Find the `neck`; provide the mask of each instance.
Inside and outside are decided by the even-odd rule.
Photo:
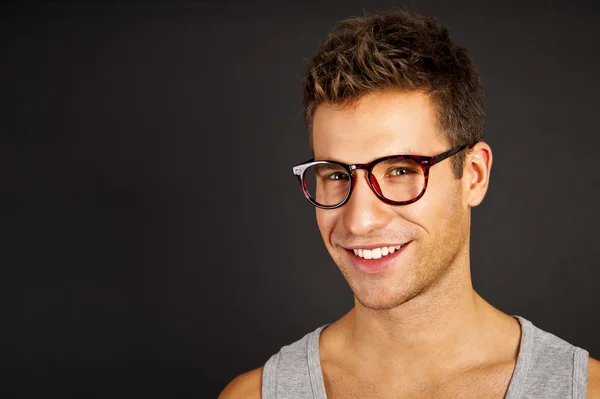
[[[420,368],[418,364],[429,367],[433,365],[445,365],[451,367],[460,363],[468,363],[472,360],[464,357],[482,355],[473,350],[490,338],[488,333],[495,317],[497,321],[501,313],[489,305],[472,289],[468,253],[462,260],[452,266],[443,278],[424,292],[395,308],[383,311],[368,309],[355,300],[355,307],[347,316],[349,336],[347,341],[358,358],[376,368],[399,367],[415,370]]]

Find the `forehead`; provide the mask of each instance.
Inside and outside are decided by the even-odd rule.
[[[433,155],[447,150],[447,144],[438,129],[434,106],[427,95],[419,92],[384,92],[370,94],[363,97],[355,104],[345,106],[322,104],[316,110],[313,123],[313,148],[316,159],[330,159],[348,163],[365,163],[382,156],[402,154]]]

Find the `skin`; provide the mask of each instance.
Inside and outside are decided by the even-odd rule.
[[[520,329],[515,319],[497,312],[483,301],[472,289],[469,262],[470,208],[481,203],[487,190],[492,162],[492,150],[484,143],[479,143],[467,154],[467,163],[462,180],[456,179],[449,159],[431,168],[427,193],[416,203],[404,206],[388,205],[376,198],[366,183],[363,170],[349,202],[335,210],[316,209],[317,222],[326,247],[355,294],[355,308],[337,324],[323,333],[323,356],[333,371],[328,382],[332,391],[336,390],[334,380],[340,376],[360,375],[383,391],[407,391],[413,394],[425,393],[432,380],[443,380],[447,369],[466,369],[476,366],[483,353],[471,350],[475,344],[490,358],[495,354],[486,349],[485,342],[502,342],[504,362],[516,359]],[[397,154],[435,155],[451,148],[437,127],[434,110],[427,96],[419,93],[377,93],[363,98],[355,107],[341,107],[321,106],[316,112],[314,124],[314,150],[316,159],[331,159],[349,163],[365,163],[382,156]],[[352,266],[347,248],[372,245],[399,244],[411,242],[391,269],[375,274],[365,274]],[[351,362],[345,355],[344,366],[335,353],[350,353]],[[406,380],[399,385],[398,375],[405,376]]]
[[[405,206],[388,205],[379,200],[368,187],[364,171],[358,171],[359,179],[350,199],[344,206],[333,210],[316,209],[317,222],[326,247],[348,282],[360,307],[374,311],[392,311],[372,314],[395,314],[394,309],[416,297],[425,290],[432,289],[442,276],[451,273],[455,282],[463,285],[466,280],[463,276],[468,264],[468,237],[470,218],[468,207],[481,201],[487,187],[487,177],[470,196],[462,186],[468,179],[458,180],[453,176],[451,164],[448,159],[430,170],[430,184],[424,197],[415,203]],[[435,128],[433,110],[425,96],[414,93],[398,95],[386,94],[373,95],[363,98],[356,107],[341,109],[337,107],[321,106],[316,112],[314,124],[314,150],[316,159],[331,159],[349,163],[365,163],[382,156],[400,154],[434,155],[446,151],[450,147]],[[350,257],[345,248],[373,244],[398,244],[413,241],[403,254],[402,266],[388,272],[367,275],[356,270],[348,261]],[[491,165],[491,150],[481,143],[478,148],[478,173],[484,175]],[[424,304],[430,310],[436,308],[439,295],[429,295]],[[408,307],[402,307],[401,318],[405,319]]]
[[[492,163],[492,151],[486,143],[480,142],[467,152],[462,179],[456,179],[450,159],[431,167],[428,189],[420,201],[404,206],[388,205],[378,199],[367,185],[364,171],[357,171],[357,184],[348,202],[335,210],[316,209],[317,224],[327,249],[354,293],[355,307],[322,332],[319,345],[321,363],[328,397],[504,397],[517,359],[521,331],[517,319],[496,310],[473,290],[470,272],[469,244],[471,209],[481,203],[488,188]],[[329,159],[349,163],[367,163],[382,156],[399,154],[434,155],[450,149],[450,144],[437,126],[434,107],[426,95],[418,92],[374,92],[350,107],[320,105],[315,114],[313,132],[315,159]],[[353,266],[348,248],[402,244],[411,242],[389,269],[372,274],[360,271]],[[222,398],[260,398],[262,367],[235,378],[221,394]],[[588,398],[600,398],[600,362],[590,358],[588,374]]]

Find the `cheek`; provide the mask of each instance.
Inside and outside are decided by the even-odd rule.
[[[460,186],[452,175],[444,176],[438,175],[430,176],[429,185],[425,194],[420,200],[408,207],[407,211],[405,214],[407,219],[412,222],[419,225],[430,234],[434,234],[448,223],[452,222],[456,219],[457,207],[457,198],[460,194]]]
[[[331,233],[334,227],[335,223],[335,210],[327,210],[316,208],[316,216],[317,224],[323,239],[326,245],[329,245]]]
[[[432,211],[430,215],[428,215],[430,226],[437,231],[435,235],[445,237],[444,240],[451,239],[447,236],[456,236],[457,239],[462,228],[462,219],[463,213],[461,207],[461,196],[462,192],[458,181],[454,180],[445,185],[439,191],[433,200]]]

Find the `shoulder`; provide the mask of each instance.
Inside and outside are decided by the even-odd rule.
[[[587,399],[600,399],[600,361],[597,360],[590,357],[588,361],[588,380]]]
[[[229,383],[221,393],[217,399],[261,399],[262,377],[263,366],[254,370],[245,373],[238,376]]]

